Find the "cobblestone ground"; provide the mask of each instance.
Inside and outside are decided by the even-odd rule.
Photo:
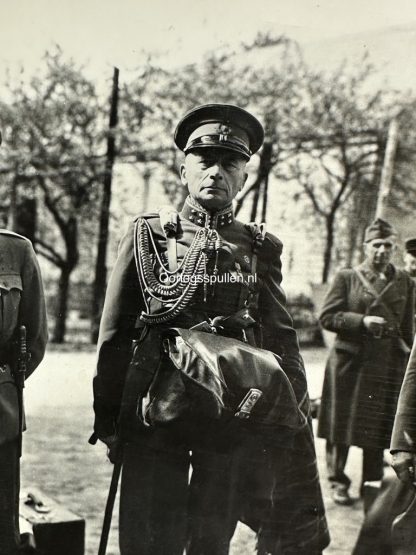
[[[25,390],[28,430],[25,434],[24,451],[22,462],[22,491],[36,485],[49,496],[58,500],[71,510],[85,518],[87,523],[86,541],[87,545],[86,555],[97,553],[101,523],[112,467],[106,458],[105,448],[101,446],[92,447],[86,442],[91,432],[92,415],[91,382],[95,357],[93,349],[85,352],[49,352],[41,366],[30,379]],[[328,519],[332,538],[332,542],[325,555],[346,555],[351,553],[362,518],[362,505],[359,501],[351,508],[335,506],[331,501],[325,480],[324,455],[324,443],[318,439],[316,444]],[[326,353],[324,348],[303,350],[311,397],[319,397],[321,388],[324,362]],[[231,555],[244,555],[254,553],[255,538],[252,532],[244,526],[239,526],[232,543]],[[353,479],[356,487],[359,479],[360,456],[358,450],[352,449],[347,471]],[[115,512],[109,544],[108,555],[118,555],[117,540],[117,510]]]

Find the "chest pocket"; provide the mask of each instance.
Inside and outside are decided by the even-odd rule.
[[[0,343],[5,344],[11,337],[18,323],[18,316],[20,301],[22,290],[22,282],[20,274],[0,274]]]

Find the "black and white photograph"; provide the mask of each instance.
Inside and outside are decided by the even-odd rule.
[[[413,0],[257,0],[118,0],[2,0],[0,8],[0,555],[416,555],[416,5]]]

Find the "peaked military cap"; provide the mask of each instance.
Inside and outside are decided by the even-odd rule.
[[[414,256],[416,256],[416,238],[411,238],[405,241],[405,249],[406,251]]]
[[[244,156],[248,160],[261,147],[264,137],[264,131],[260,122],[251,114],[245,110],[234,105],[226,104],[205,104],[197,107],[188,112],[177,125],[174,136],[175,142],[179,149],[186,153],[196,149],[205,148],[219,148],[236,152]]]
[[[366,228],[365,233],[364,241],[368,242],[375,239],[383,239],[391,236],[396,235],[396,232],[392,226],[386,221],[380,218],[377,218]]]

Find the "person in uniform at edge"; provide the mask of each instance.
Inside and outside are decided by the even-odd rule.
[[[262,341],[257,344],[282,356],[282,366],[290,380],[306,423],[290,459],[283,450],[271,461],[252,462],[253,472],[239,472],[242,465],[240,448],[228,432],[213,424],[204,429],[197,427],[194,434],[184,435],[173,425],[167,428],[145,427],[136,415],[138,398],[144,395],[154,371],[150,372],[152,354],[161,348],[156,325],[147,326],[144,338],[137,347],[148,362],[134,374],[127,371],[131,354],[131,340],[136,338],[147,304],[147,315],[162,310],[159,302],[146,298],[135,264],[134,224],[121,241],[118,258],[108,286],[99,334],[97,371],[94,382],[95,435],[110,447],[118,436],[122,445],[123,472],[121,481],[119,536],[121,555],[170,554],[218,555],[226,554],[238,520],[243,519],[258,532],[258,553],[317,555],[329,543],[308,413],[309,408],[304,369],[291,319],[285,308],[285,296],[280,286],[282,243],[267,232],[259,250],[256,265],[258,300],[256,307],[250,302],[250,315],[256,322],[254,332],[262,332]],[[233,105],[209,104],[195,108],[184,116],[175,130],[175,143],[186,155],[180,170],[182,184],[188,188],[189,194],[179,215],[176,237],[178,265],[193,248],[195,238],[204,232],[215,239],[216,254],[207,263],[206,271],[211,275],[238,274],[247,278],[253,270],[253,231],[234,217],[232,202],[247,180],[246,163],[262,144],[264,133],[260,122],[248,112]],[[199,284],[191,299],[169,323],[172,327],[188,328],[216,317],[233,315],[246,306],[249,292],[246,283],[223,283],[219,280],[214,284]],[[159,213],[149,213],[138,219],[154,242],[150,263],[156,275],[172,258]],[[255,344],[253,329],[247,329],[247,339]],[[136,251],[136,256],[146,265],[146,255]],[[253,514],[254,507],[261,507],[260,513]],[[256,482],[260,477],[260,486],[250,486]],[[193,477],[188,478],[191,464]],[[244,506],[249,514],[242,516]]]
[[[318,426],[318,436],[327,439],[326,454],[328,477],[331,483],[333,500],[338,504],[349,505],[354,501],[349,495],[350,479],[344,472],[350,445],[363,448],[362,482],[381,480],[383,473],[383,450],[389,447],[397,400],[413,338],[414,310],[414,285],[412,279],[403,271],[395,268],[390,262],[395,248],[395,232],[389,223],[378,218],[366,229],[364,247],[365,261],[355,269],[344,269],[336,275],[327,295],[319,320],[323,327],[338,334],[330,352],[326,367]]]
[[[20,448],[20,422],[18,397],[14,377],[17,367],[17,356],[15,346],[18,329],[22,325],[26,326],[27,342],[27,349],[30,356],[26,368],[26,376],[31,375],[43,358],[47,341],[47,331],[45,302],[41,277],[35,253],[29,240],[8,230],[0,229],[0,555],[14,555],[18,553],[20,540],[19,527],[19,496],[20,474],[19,468]]]
[[[410,486],[415,485],[416,481],[415,475],[416,465],[416,339],[413,346],[400,394],[394,424],[390,448],[392,455],[392,466],[400,480]]]
[[[416,360],[416,349],[415,342],[409,362],[399,399],[391,443],[391,449],[393,456],[392,465],[398,476],[404,483],[415,482],[414,473],[416,458],[416,394],[415,390]],[[416,238],[411,238],[405,241],[404,269],[412,279],[416,282]]]
[[[416,283],[416,238],[413,238],[406,240],[405,245],[404,266],[404,269],[408,274]]]
[[[411,238],[405,241],[405,246],[404,265],[404,269],[413,280],[416,286],[416,238]],[[415,327],[416,325],[416,294],[415,296]]]

